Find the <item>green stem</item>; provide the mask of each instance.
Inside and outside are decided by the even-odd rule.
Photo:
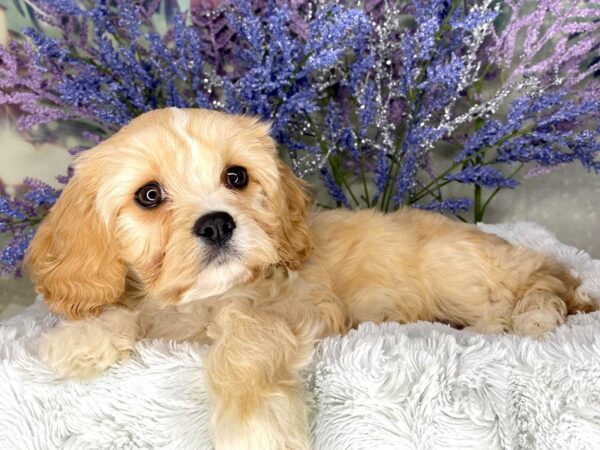
[[[435,182],[430,183],[422,188],[417,195],[411,197],[410,202],[412,204],[432,193],[431,188],[435,183],[437,190],[452,182],[452,180],[446,180],[442,182],[436,183],[442,175],[440,177],[436,178]],[[441,193],[437,195],[441,198]]]
[[[363,185],[364,193],[364,197],[363,197],[366,203],[367,208],[370,208],[371,206],[370,198],[366,180],[366,176],[362,162],[362,156],[361,159],[361,176]]]
[[[36,217],[38,218],[18,220],[10,222],[10,225],[14,225],[27,224],[32,227],[37,225],[41,223],[44,219],[41,217]]]
[[[360,203],[350,188],[350,187],[347,182],[346,179],[343,175],[344,174],[339,173],[340,177],[340,180],[346,188],[352,199],[356,205],[356,206],[360,208]]]
[[[482,188],[481,186],[476,184],[474,187],[474,223],[477,223],[481,221],[482,217],[481,209],[482,193]]]
[[[413,201],[417,201],[427,194],[427,192],[423,192],[429,189],[445,176],[461,165],[464,164],[465,160],[463,160],[458,163],[453,164],[446,170],[439,175],[432,181],[429,183],[412,197]],[[440,187],[441,187],[449,183],[447,179],[445,182],[439,183]]]
[[[442,196],[441,193],[437,193],[434,191],[428,188],[424,188],[427,192],[423,196],[430,195],[436,199],[436,200],[440,201],[442,200]],[[414,204],[418,199],[411,198],[410,200],[409,198],[409,204]],[[445,182],[448,183],[449,183],[449,181]]]
[[[323,204],[319,202],[318,203],[317,201],[316,206],[326,209],[336,209],[328,205]]]

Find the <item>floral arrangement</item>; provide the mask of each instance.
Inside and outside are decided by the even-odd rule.
[[[192,0],[190,11],[181,12],[173,2],[154,0],[27,0],[27,5],[38,27],[26,29],[0,51],[0,103],[19,109],[19,128],[26,130],[52,123],[77,123],[89,148],[144,111],[167,106],[210,108],[259,116],[272,123],[272,135],[281,144],[281,152],[299,176],[320,179],[332,199],[325,207],[374,207],[389,211],[405,205],[455,214],[462,221],[469,210],[474,221],[481,221],[491,200],[502,189],[515,189],[525,168],[524,178],[542,175],[568,163],[579,162],[592,172],[599,172],[600,132],[600,6],[591,1],[461,0]],[[27,179],[15,197],[0,189],[0,232],[12,235],[6,247],[0,253],[0,273],[19,275],[23,255],[36,227],[61,193],[42,182]],[[452,163],[440,168],[435,156],[441,151],[453,154]],[[449,186],[462,184],[471,195],[449,197]],[[167,26],[161,29],[156,20],[167,5],[171,12]],[[60,183],[68,183],[69,173],[59,176]],[[82,147],[71,150],[73,154],[86,150]]]

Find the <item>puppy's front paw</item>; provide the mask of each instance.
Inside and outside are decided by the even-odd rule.
[[[231,403],[218,405],[213,418],[212,431],[215,450],[310,450],[307,406],[296,393],[283,390],[276,389],[263,397],[251,394],[247,396],[237,398]]]
[[[60,324],[46,334],[43,338],[40,350],[40,357],[47,362],[63,377],[77,379],[88,379],[98,375],[117,361],[128,358],[134,347],[137,335],[137,326],[134,321],[130,321],[120,315],[115,316],[115,311],[111,314],[106,313],[97,318],[78,321],[67,321]]]

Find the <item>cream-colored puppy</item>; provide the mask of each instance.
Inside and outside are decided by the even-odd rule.
[[[211,343],[206,365],[214,406],[212,429],[216,449],[308,449],[308,413],[299,372],[309,360],[315,342],[331,334],[343,333],[360,322],[438,320],[484,332],[507,332],[538,337],[560,325],[569,313],[596,310],[596,303],[577,292],[579,283],[562,264],[546,256],[513,246],[470,225],[460,224],[436,214],[408,209],[387,215],[371,210],[352,212],[341,210],[313,213],[303,183],[280,161],[268,127],[254,119],[203,110],[164,109],[144,114],[77,160],[75,175],[35,236],[26,259],[32,277],[51,310],[68,318],[48,334],[41,352],[65,376],[80,378],[93,376],[131,352],[136,340],[148,336]]]

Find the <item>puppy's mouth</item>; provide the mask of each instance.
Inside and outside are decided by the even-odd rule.
[[[229,244],[225,244],[225,245],[219,248],[209,248],[203,259],[203,263],[205,267],[210,266],[222,266],[227,264],[234,260],[238,260],[241,259],[241,254],[234,247]]]
[[[225,250],[222,248],[209,251],[201,261],[204,266],[198,270],[195,282],[190,286],[185,289],[178,299],[178,303],[183,304],[221,295],[236,285],[249,279],[252,274],[246,266],[243,255],[240,251],[232,248]]]

